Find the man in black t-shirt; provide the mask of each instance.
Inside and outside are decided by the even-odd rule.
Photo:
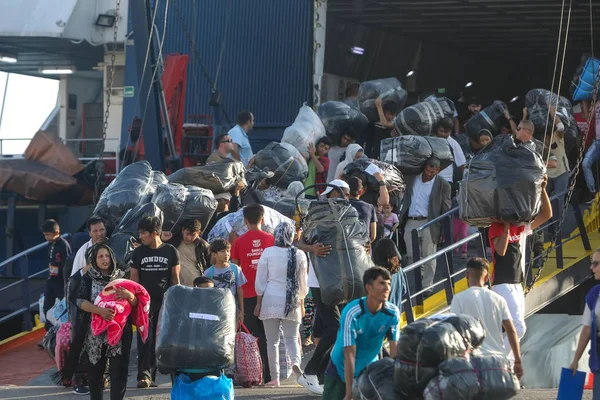
[[[169,244],[163,243],[160,237],[162,232],[160,218],[147,216],[137,224],[142,245],[135,249],[132,255],[131,280],[140,283],[148,292],[151,298],[150,306],[148,336],[146,343],[142,342],[141,337],[138,332],[137,344],[138,350],[138,365],[137,388],[148,388],[155,381],[157,368],[155,351],[156,333],[156,326],[160,309],[162,305],[163,295],[170,286],[180,284],[179,276],[180,270],[179,254],[176,248]]]
[[[69,243],[64,239],[60,237],[60,226],[55,220],[51,219],[45,221],[41,228],[45,238],[49,244],[48,261],[49,275],[45,288],[43,309],[44,315],[54,306],[56,299],[61,300],[64,296],[64,285],[63,270],[64,264],[67,258],[71,253],[71,249]],[[47,331],[53,326],[46,318],[45,327]]]

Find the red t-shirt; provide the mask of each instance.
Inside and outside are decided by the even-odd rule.
[[[328,172],[330,165],[330,161],[328,157],[326,156],[320,156],[319,161],[325,170],[321,173],[316,172],[315,179],[315,184],[323,184],[327,183],[327,178]],[[325,187],[318,187],[315,189],[317,194],[318,194],[322,193],[325,189]]]
[[[494,267],[492,278],[492,285],[507,284],[517,284],[523,282],[522,257],[524,257],[524,250],[522,246],[525,242],[524,238],[525,226],[516,226],[510,225],[509,232],[509,237],[507,249],[505,255],[501,256],[495,251],[495,247],[493,243],[493,239],[500,237],[504,234],[504,223],[493,223],[489,229],[489,239],[493,257]]]
[[[246,233],[236,239],[233,243],[231,254],[231,260],[239,260],[239,265],[244,275],[247,279],[247,283],[242,286],[244,298],[252,298],[257,296],[255,289],[255,282],[258,262],[265,248],[274,246],[274,238],[271,234],[261,231],[257,231],[253,230]]]

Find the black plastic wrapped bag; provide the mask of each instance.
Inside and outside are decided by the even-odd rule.
[[[506,104],[501,101],[497,100],[492,103],[492,104],[470,118],[465,124],[465,128],[469,136],[475,140],[479,141],[479,132],[483,129],[487,129],[495,136],[500,132],[500,128],[499,124],[504,117],[504,113],[507,108]]]
[[[357,174],[361,174],[365,175],[367,182],[366,188],[367,192],[379,192],[379,185],[377,179],[372,175],[376,172],[381,172],[385,180],[387,188],[389,192],[398,191],[403,194],[406,187],[404,178],[400,170],[391,164],[372,159],[360,159],[350,163],[344,168],[343,175],[346,177],[351,177]]]
[[[562,96],[558,96],[558,106],[557,103],[557,94],[545,89],[532,89],[526,95],[525,102],[528,112],[528,119],[534,123],[536,136],[540,139],[544,137],[545,133],[546,124],[548,124],[550,130],[553,125],[553,119],[548,114],[550,106],[555,106],[557,115],[565,128],[565,137],[576,137],[578,133],[577,123],[574,116],[574,112],[571,104],[569,100]]]
[[[203,229],[207,226],[217,207],[217,203],[212,192],[208,190],[193,186],[185,186],[175,183],[159,185],[152,199],[152,203],[156,204],[164,213],[163,230],[175,233],[181,232],[181,228],[185,221],[191,219],[195,219],[199,220]]]
[[[382,161],[396,166],[404,175],[415,175],[421,173],[425,167],[426,162],[430,157],[435,156],[440,159],[440,165],[442,170],[453,163],[454,159],[452,150],[446,139],[432,136],[422,136],[406,135],[382,140],[381,145],[381,157]]]
[[[284,197],[277,201],[268,200],[264,200],[260,203],[278,212],[284,216],[291,219],[298,217],[304,218],[307,215],[311,200],[305,199],[298,199],[298,201],[294,198]]]
[[[480,391],[479,381],[477,373],[467,358],[453,358],[441,363],[439,367],[439,375],[433,378],[427,385],[423,393],[424,400],[471,400],[476,398]]]
[[[404,398],[411,399],[416,399],[420,398],[428,382],[438,374],[438,367],[431,367],[417,366],[415,363],[396,359],[394,365],[394,370],[393,383],[395,392],[398,393],[400,399]]]
[[[369,124],[367,117],[358,110],[340,101],[329,101],[320,105],[318,109],[318,114],[325,128],[327,134],[332,140],[335,146],[339,144],[343,134],[348,133],[357,139]]]
[[[386,357],[370,364],[361,372],[359,376],[354,379],[352,392],[354,400],[395,400],[399,399],[399,395],[395,392],[393,383],[394,365],[394,359]]]
[[[469,347],[476,348],[480,347],[486,337],[486,333],[481,321],[469,315],[461,315],[452,315],[442,321],[451,324],[465,340]]]
[[[541,212],[541,186],[546,169],[541,156],[528,144],[516,144],[512,136],[501,135],[496,137],[492,142],[471,159],[465,172],[460,186],[458,200],[460,218],[471,225],[485,227],[498,220],[517,225],[529,223]]]
[[[145,161],[140,161],[127,166],[122,170],[102,193],[94,210],[93,214],[100,216],[106,221],[108,227],[111,231],[118,223],[127,211],[141,204],[148,202],[155,190],[158,183],[162,183],[165,179],[163,173],[153,171],[149,162]]]
[[[268,180],[270,184],[286,190],[290,183],[296,181],[304,182],[308,174],[308,167],[306,161],[297,149],[287,143],[272,142],[256,154],[254,164],[257,168],[262,169],[267,168],[269,171],[274,172],[274,176]]]
[[[467,346],[463,338],[451,324],[444,322],[440,322],[430,326],[422,332],[420,341],[417,350],[417,364],[430,367],[437,367],[441,362],[451,358],[464,356],[467,350]]]
[[[399,111],[404,108],[408,95],[407,91],[403,89],[399,80],[394,77],[362,82],[360,86],[357,97],[357,101],[360,111],[367,117],[370,122],[375,122],[379,121],[379,115],[376,106],[376,99],[381,96],[383,104],[390,102],[397,104]]]
[[[309,244],[321,243],[332,246],[331,252],[325,257],[317,257],[310,255],[320,287],[322,300],[325,305],[332,306],[347,302],[365,295],[362,279],[364,272],[373,265],[371,259],[366,250],[365,246],[369,241],[368,229],[363,221],[359,219],[358,211],[345,200],[336,200],[331,199],[324,201],[311,201],[308,214],[303,225],[305,242]]]
[[[138,231],[138,223],[146,217],[157,217],[164,222],[162,210],[155,204],[151,203],[146,204],[139,205],[127,211],[127,212],[115,228],[113,235],[119,233],[128,233],[137,237]]]
[[[55,359],[56,336],[61,324],[56,324],[51,327],[45,334],[42,340],[42,345],[48,354],[52,359]]]
[[[325,127],[317,114],[313,110],[313,109],[305,104],[301,108],[293,124],[289,127],[285,129],[281,142],[290,144],[301,152],[305,157],[309,157],[308,148],[311,143],[314,145],[320,138],[326,135]]]
[[[427,136],[434,133],[440,120],[445,117],[453,118],[456,110],[454,104],[450,99],[444,98],[433,98],[406,108],[400,112],[394,121],[394,125],[397,132],[402,135],[414,135]]]
[[[225,159],[217,162],[201,166],[188,167],[180,169],[168,176],[168,183],[178,183],[184,185],[190,185],[210,190],[215,194],[233,191],[238,184],[244,180],[246,170],[242,163],[238,161],[230,159]]]
[[[211,288],[191,288],[181,285],[177,285],[168,289],[164,296],[163,304],[158,319],[156,343],[156,353],[158,369],[162,374],[168,374],[176,370],[185,369],[202,369],[215,370],[224,369],[233,364],[236,328],[236,305],[235,300],[229,289]]]
[[[440,162],[440,170],[444,169],[451,165],[454,161],[454,157],[452,149],[449,144],[447,139],[435,136],[426,136],[425,138],[431,147],[432,151],[432,156],[438,158]]]
[[[471,357],[471,365],[476,370],[480,385],[480,392],[477,400],[503,400],[515,397],[520,388],[520,384],[518,378],[513,372],[511,363],[504,355],[475,355]]]

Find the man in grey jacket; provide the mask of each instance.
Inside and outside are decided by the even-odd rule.
[[[451,209],[451,188],[449,183],[438,175],[440,171],[440,160],[432,156],[426,163],[424,171],[418,175],[407,179],[406,191],[402,203],[400,211],[400,226],[403,227],[405,241],[407,250],[406,265],[414,263],[413,250],[412,231],[441,215]],[[420,250],[420,257],[423,258],[434,253],[442,239],[442,225],[440,221],[427,227],[419,232]],[[433,284],[436,267],[436,259],[421,265],[422,287],[427,288]],[[434,291],[430,289],[424,294],[426,297]]]

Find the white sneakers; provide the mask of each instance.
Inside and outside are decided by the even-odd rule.
[[[297,383],[312,393],[320,395],[324,394],[323,393],[323,388],[319,384],[318,377],[315,375],[307,375],[303,374],[298,377]]]

